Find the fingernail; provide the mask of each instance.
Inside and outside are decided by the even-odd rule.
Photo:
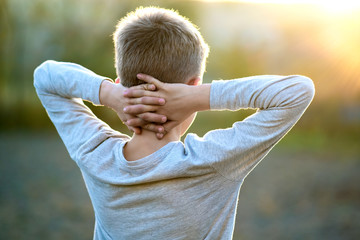
[[[126,112],[127,111],[127,107],[123,108],[123,111]]]
[[[161,118],[162,122],[166,122],[167,120],[167,118],[165,116]]]
[[[159,99],[159,103],[161,104],[165,104],[165,100],[163,99]]]
[[[127,93],[129,92],[127,88],[125,91],[124,89],[123,95],[129,94]]]
[[[140,78],[142,77],[142,74],[137,74],[137,77]]]

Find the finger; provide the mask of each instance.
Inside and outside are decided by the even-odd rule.
[[[142,90],[144,89],[127,89],[123,91],[123,96],[130,98],[138,98],[147,96],[152,97],[159,97],[157,92]]]
[[[149,105],[145,105],[140,104],[136,105],[132,105],[126,106],[123,110],[123,112],[127,114],[134,115],[142,114],[148,112],[156,111],[158,107],[157,106]]]
[[[141,134],[141,128],[137,127],[133,127],[126,125],[130,131],[134,132],[136,134]]]
[[[151,84],[154,84],[159,90],[163,85],[163,83],[155,78],[149,75],[144,74],[140,73],[138,75],[137,73],[137,78]]]
[[[141,128],[157,133],[159,133],[160,134],[164,132],[164,127],[162,125],[152,124],[154,123],[150,123],[145,125]]]
[[[146,112],[142,113],[137,115],[137,116],[142,119],[148,122],[157,123],[165,123],[167,121],[167,117],[166,116],[155,113],[149,112]]]
[[[165,100],[163,98],[151,97],[141,97],[139,98],[131,98],[127,100],[127,103],[130,104],[134,105],[138,104],[153,105],[163,105],[165,104]]]
[[[156,137],[160,140],[164,137],[166,133],[156,133]]]
[[[142,131],[141,128],[137,127],[134,127],[136,128],[132,128],[134,129],[134,133],[138,135],[140,135]]]
[[[142,90],[150,91],[154,91],[156,90],[156,86],[155,85],[150,83],[145,83],[147,84],[142,84],[135,86],[134,86],[129,89]]]
[[[139,118],[132,118],[134,119],[129,119],[126,123],[127,127],[132,131],[134,131],[136,134],[140,134],[141,132],[141,128],[154,132],[159,133],[164,133],[164,127],[161,125],[156,124],[154,123],[150,123],[146,122]],[[135,131],[140,131],[140,133],[135,132]],[[140,125],[141,127],[140,129],[139,127]],[[134,127],[135,126],[136,126],[138,127]]]
[[[125,124],[131,131],[138,130],[135,128],[141,128],[156,132],[162,132],[162,134],[165,130],[165,128],[161,125],[155,123],[164,123],[162,122],[149,122],[144,120],[140,118],[130,118],[132,119],[128,119]]]
[[[125,124],[129,127],[134,128],[143,126],[148,123],[140,118],[130,118],[132,119],[128,119]]]

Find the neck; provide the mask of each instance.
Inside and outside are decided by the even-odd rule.
[[[175,141],[179,141],[181,136],[180,128],[174,128],[161,139],[160,140],[156,137],[155,133],[143,129],[141,135],[134,134],[130,141],[126,143],[124,147],[123,152],[125,159],[129,161],[133,161],[147,156],[158,150],[170,142]]]

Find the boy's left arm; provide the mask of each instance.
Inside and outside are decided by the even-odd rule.
[[[89,70],[77,64],[51,61],[47,61],[37,67],[34,73],[34,84],[37,93],[51,120],[55,126],[71,157],[77,162],[87,153],[92,151],[108,138],[113,137],[128,139],[128,136],[120,133],[112,129],[105,123],[96,117],[88,107],[83,103],[83,99],[89,101],[96,105],[101,105],[99,96],[102,84],[107,78],[100,76]]]

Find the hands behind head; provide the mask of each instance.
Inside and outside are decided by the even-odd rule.
[[[164,128],[161,124],[166,122],[167,118],[163,115],[155,113],[157,107],[165,104],[165,100],[162,98],[154,96],[154,97],[139,93],[144,93],[154,91],[156,90],[156,86],[152,84],[144,84],[132,87],[130,89],[120,85],[118,79],[116,81],[117,84],[111,88],[114,90],[108,95],[111,95],[111,100],[108,101],[106,105],[112,108],[117,113],[119,117],[128,128],[136,134],[141,134],[141,130],[150,123],[152,127],[151,131],[156,133],[160,133],[164,132]],[[136,113],[134,114],[132,113],[128,114],[123,110],[133,106],[137,106]],[[128,91],[132,92],[134,91],[139,94],[135,97],[126,97]]]
[[[143,74],[138,74],[138,78],[146,82],[147,83],[129,88],[124,88],[123,94],[125,105],[122,109],[115,110],[120,118],[127,126],[131,130],[137,134],[141,134],[141,129],[145,129],[154,132],[159,140],[168,132],[195,112],[187,100],[191,97],[190,85],[182,84],[169,84],[161,82],[150,76]]]

